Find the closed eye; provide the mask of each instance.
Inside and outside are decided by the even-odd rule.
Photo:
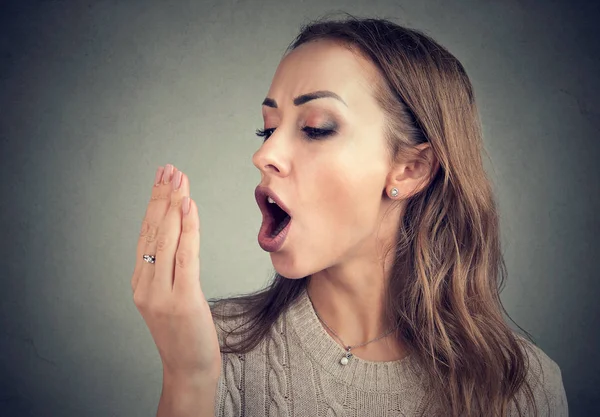
[[[335,131],[336,130],[328,129],[323,129],[306,126],[302,129],[308,137],[312,139],[315,139],[332,135]]]
[[[269,129],[257,129],[256,131],[256,135],[260,137],[265,137],[264,141],[265,140],[267,139],[271,136],[275,129],[273,128]]]
[[[322,129],[314,127],[306,126],[302,128],[302,129],[309,141],[310,140],[316,140],[320,138],[329,136],[335,133],[335,130],[331,129]],[[276,128],[272,128],[268,129],[256,129],[256,135],[260,137],[264,137],[265,142],[274,132]]]

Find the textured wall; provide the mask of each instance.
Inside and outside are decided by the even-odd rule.
[[[540,347],[561,366],[572,416],[600,415],[598,392],[600,384],[598,299],[599,294],[598,247],[600,93],[599,7],[581,2],[380,1],[374,2],[313,0],[212,2],[114,1],[81,2],[71,1],[2,1],[0,8],[0,167],[1,249],[0,414],[10,416],[155,416],[161,385],[161,362],[150,333],[132,301],[130,281],[135,259],[135,246],[157,166],[171,162],[190,176],[192,195],[199,204],[202,224],[201,279],[207,297],[237,294],[263,287],[273,272],[269,257],[255,242],[261,218],[252,193],[261,178],[250,157],[261,143],[253,131],[262,125],[261,104],[281,55],[304,21],[340,9],[360,16],[384,17],[426,31],[462,60],[474,84],[483,122],[489,169],[500,204],[503,238],[509,278],[502,296],[511,317],[534,336]]]

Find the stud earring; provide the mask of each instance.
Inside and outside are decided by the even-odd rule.
[[[398,192],[397,188],[392,188],[391,193],[390,191],[390,196],[392,197],[396,197],[398,196]]]

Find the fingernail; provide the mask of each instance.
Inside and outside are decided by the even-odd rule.
[[[189,197],[185,196],[183,199],[182,206],[183,214],[186,215],[189,213],[191,202]]]
[[[181,184],[182,178],[182,172],[178,170],[175,175],[173,184],[174,190],[178,190]]]
[[[164,167],[160,166],[157,170],[155,176],[155,180],[154,185],[157,186],[159,185],[163,175],[164,169]]]
[[[169,164],[168,163],[165,167],[165,169],[163,177],[163,182],[164,184],[168,184],[170,182],[173,171],[173,165]]]

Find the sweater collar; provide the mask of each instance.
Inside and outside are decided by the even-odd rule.
[[[312,361],[342,383],[362,390],[382,392],[399,392],[421,381],[419,370],[413,354],[397,361],[377,362],[362,359],[356,356],[352,356],[347,365],[342,365],[339,360],[345,355],[345,350],[327,332],[316,314],[305,287],[299,296],[289,308],[286,317],[287,324],[293,331],[301,348]]]

